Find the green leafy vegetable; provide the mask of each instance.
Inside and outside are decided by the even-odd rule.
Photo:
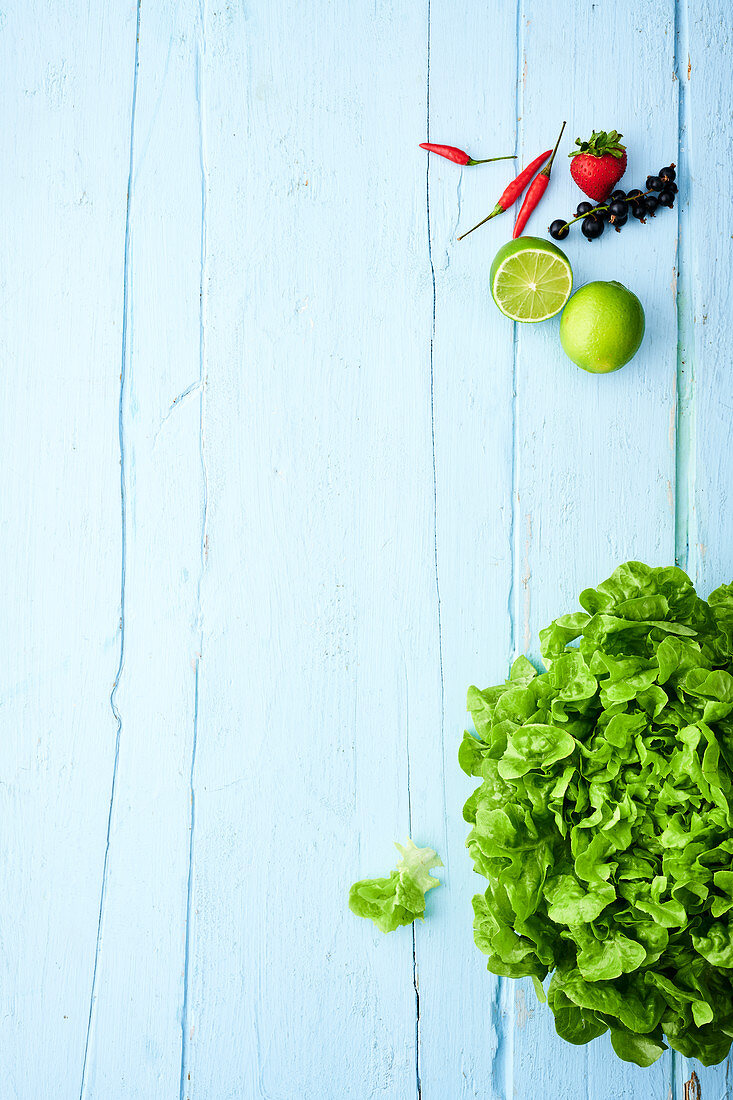
[[[418,848],[409,838],[404,846],[394,843],[402,857],[389,877],[363,880],[355,883],[349,891],[349,908],[358,916],[371,919],[381,931],[387,933],[402,925],[409,925],[417,918],[424,919],[425,907],[425,896],[428,890],[439,885],[440,881],[429,873],[431,869],[444,866],[432,848]]]
[[[608,1031],[620,1058],[648,1067],[667,1046],[711,1066],[726,1058],[733,1038],[733,586],[721,586],[704,602],[682,570],[627,562],[602,584],[581,594],[582,612],[562,616],[539,634],[547,670],[538,673],[526,658],[517,659],[505,684],[484,690],[469,688],[468,705],[477,733],[466,733],[458,755],[463,770],[482,781],[465,805],[464,816],[472,826],[467,842],[477,872],[489,880],[485,893],[474,898],[474,936],[493,973],[509,977],[532,976],[536,987],[551,974],[546,996],[560,1037],[581,1045]]]

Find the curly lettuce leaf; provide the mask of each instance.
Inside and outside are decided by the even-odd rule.
[[[685,1055],[713,1065],[727,1056],[733,1037],[733,585],[720,587],[704,602],[682,570],[627,562],[599,585],[580,594],[583,611],[561,616],[539,634],[547,671],[537,670],[523,657],[514,663],[509,680],[493,688],[469,690],[468,703],[476,733],[466,733],[460,751],[461,767],[480,782],[463,809],[471,828],[466,842],[477,872],[488,881],[485,893],[474,898],[474,936],[491,972],[509,977],[532,977],[537,986],[551,973],[547,999],[559,1036],[572,1043],[585,1043],[608,1031],[617,1055],[640,1066],[650,1066],[668,1045]]]
[[[361,880],[351,886],[349,894],[349,908],[358,916],[372,920],[381,931],[385,933],[395,930],[399,926],[411,924],[415,919],[424,919],[425,907],[425,896],[428,890],[439,885],[440,881],[429,873],[433,869],[444,865],[433,849],[417,847],[410,838],[404,845],[394,843],[402,857],[388,877]]]

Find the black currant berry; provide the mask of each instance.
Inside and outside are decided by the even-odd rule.
[[[588,240],[592,240],[600,237],[604,230],[605,226],[603,220],[592,214],[588,214],[583,220],[581,224],[581,231]]]
[[[609,204],[609,213],[613,221],[615,221],[622,217],[628,216],[628,206],[625,201],[615,200]]]
[[[631,212],[634,217],[640,220],[644,218],[647,212],[645,206],[639,201],[630,203]]]
[[[551,237],[556,240],[563,240],[569,235],[569,227],[563,219],[555,219],[549,227],[549,232]]]
[[[657,209],[658,205],[658,199],[656,195],[651,194],[644,197],[644,203],[647,214],[653,215]]]
[[[671,190],[664,188],[659,194],[659,203],[661,206],[671,208],[674,204],[675,195]]]
[[[593,205],[586,201],[582,201],[584,202],[579,203],[576,209],[576,218],[587,214],[593,209]]]
[[[621,190],[615,190],[610,197],[609,202],[620,201],[625,200],[627,196],[625,191]]]
[[[666,181],[664,189],[670,191],[674,194],[677,194],[678,190],[678,187],[676,183],[672,181]]]
[[[673,182],[676,178],[675,166],[671,165],[660,170],[659,176],[664,182],[669,183]]]
[[[628,192],[626,196],[628,200],[640,200],[643,196],[643,192],[639,189],[633,189]]]
[[[628,219],[628,215],[626,214],[621,217],[614,217],[611,223],[617,231],[627,223]]]
[[[657,192],[661,190],[663,186],[663,181],[657,176],[649,175],[646,180],[646,189]]]

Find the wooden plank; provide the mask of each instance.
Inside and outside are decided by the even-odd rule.
[[[731,339],[730,322],[733,300],[729,274],[733,244],[733,213],[728,202],[719,201],[730,187],[730,149],[733,138],[733,93],[730,76],[730,57],[733,38],[733,10],[722,0],[708,0],[692,5],[680,0],[678,15],[678,72],[681,102],[680,119],[680,273],[678,303],[680,326],[679,364],[680,410],[678,421],[678,500],[681,522],[678,526],[678,551],[703,597],[720,584],[733,580],[733,524],[729,500],[733,474],[731,446]],[[693,1061],[678,1058],[678,1094],[694,1067],[700,1078],[704,1098],[730,1100],[731,1057],[722,1066],[705,1068]]]
[[[425,120],[425,19],[408,4],[350,9],[347,29],[341,9],[312,2],[297,6],[259,1],[221,13],[209,6],[204,55],[205,144],[209,192],[205,270],[205,347],[204,450],[209,490],[206,569],[203,584],[192,918],[184,1096],[411,1096],[416,1088],[412,938],[409,928],[387,937],[348,913],[347,890],[355,877],[388,871],[396,857],[391,843],[409,833],[407,740],[422,720],[439,708],[439,673],[434,594],[428,343],[432,293],[425,258],[424,160],[415,151]]]
[[[469,869],[460,810],[470,786],[454,763],[467,683],[500,679],[514,650],[537,654],[537,630],[628,556],[687,564],[704,594],[730,577],[729,257],[733,228],[725,202],[732,110],[729,62],[733,16],[723,0],[649,2],[577,6],[571,21],[532,0],[514,6],[385,3],[341,9],[317,1],[223,6],[166,1],[142,12],[135,122],[136,6],[11,1],[1,12],[7,120],[3,129],[4,271],[0,421],[5,477],[2,620],[6,630],[0,750],[4,835],[0,972],[3,1098],[70,1097],[406,1097],[531,1096],[677,1098],[694,1064],[677,1057],[642,1072],[617,1061],[605,1039],[579,1052],[561,1043],[527,983],[495,982],[470,941],[470,895],[482,886]],[[564,155],[576,134],[617,124],[630,144],[629,186],[672,157],[680,135],[680,218],[670,213],[589,246],[576,230],[566,246],[578,280],[618,277],[638,292],[647,310],[648,338],[634,363],[613,378],[586,378],[563,358],[554,321],[516,336],[491,305],[485,279],[495,248],[511,233],[510,214],[458,246],[454,234],[488,211],[511,170],[502,165],[464,171],[436,159],[429,164],[430,226],[421,140],[429,113],[430,136],[489,154],[512,150],[531,159],[568,116],[568,137],[534,232],[576,205]],[[388,869],[408,830],[439,849],[447,865],[426,924],[385,938],[345,909],[351,879]],[[729,1097],[729,1064],[699,1071],[705,1099]],[[125,564],[121,571],[120,442],[122,446]]]
[[[576,608],[579,591],[607,576],[620,562],[634,557],[653,563],[671,563],[675,553],[674,494],[675,478],[674,423],[676,369],[675,216],[665,211],[645,226],[632,223],[619,235],[607,231],[598,242],[587,243],[577,228],[562,246],[573,266],[576,286],[594,279],[618,279],[639,295],[646,311],[647,329],[643,346],[633,362],[616,374],[599,378],[580,371],[563,355],[558,336],[559,318],[536,328],[518,326],[517,363],[515,570],[514,587],[519,649],[538,656],[538,631],[556,615]],[[522,147],[527,157],[548,146],[565,118],[569,122],[548,193],[527,229],[544,236],[552,218],[570,215],[582,196],[570,178],[567,157],[576,136],[601,128],[622,130],[629,153],[626,187],[641,184],[648,174],[673,159],[677,144],[677,98],[674,75],[675,15],[673,0],[658,0],[641,8],[629,0],[616,5],[611,19],[600,4],[577,7],[572,20],[561,19],[545,5],[524,0],[521,11],[522,55]],[[539,1080],[549,1096],[609,1096],[609,1081],[622,1095],[666,1098],[670,1068],[669,1055],[643,1075],[594,1048],[572,1048],[556,1039],[549,1012],[538,1010],[515,1040],[515,1088],[517,1096],[532,1095]],[[619,75],[609,100],[608,68]]]
[[[2,73],[4,120],[0,138],[3,249],[0,400],[3,488],[1,617],[5,639],[2,662],[0,764],[3,831],[0,908],[3,914],[0,989],[2,1095],[10,1099],[47,1096],[52,1079],[54,1097],[78,1097],[87,1029],[116,728],[109,700],[120,654],[120,472],[117,433],[125,250],[124,243],[136,19],[135,2],[93,6],[28,0],[2,5]]]
[[[688,426],[689,438],[682,437],[681,444],[689,449],[689,470],[694,511],[690,518],[690,565],[704,595],[720,583],[729,583],[733,574],[733,558],[730,551],[732,529],[728,496],[732,477],[730,394],[730,346],[729,323],[732,291],[728,275],[733,233],[733,215],[725,203],[711,225],[710,210],[721,206],[717,196],[729,170],[725,154],[733,128],[731,113],[733,94],[727,62],[733,35],[733,14],[729,5],[716,0],[695,5],[685,17],[688,25],[686,81],[683,116],[686,141],[682,149],[689,176],[682,192],[683,246],[690,262],[681,306],[690,322],[686,333],[691,362],[682,364],[692,376],[694,388]]]
[[[202,529],[205,490],[201,454],[201,277],[203,187],[198,79],[201,38],[197,3],[165,2],[141,11],[129,227],[128,341],[122,416],[126,504],[125,642],[124,661],[115,698],[121,730],[100,945],[84,1097],[178,1095],[182,1056],[191,804],[190,777],[196,719],[196,686],[200,640],[198,589],[203,566]]]
[[[489,298],[487,272],[510,217],[496,220],[459,244],[455,237],[485,216],[516,171],[514,161],[463,169],[434,156],[429,161],[430,255],[425,242],[423,263],[431,261],[435,274],[435,331],[433,343],[436,564],[442,634],[442,699],[425,711],[410,742],[413,820],[420,835],[435,839],[445,862],[446,893],[433,899],[436,917],[415,929],[420,993],[420,1069],[423,1100],[476,1096],[503,1097],[511,1079],[511,1011],[505,1002],[514,989],[487,973],[484,958],[473,945],[471,897],[486,885],[474,872],[465,848],[466,826],[460,810],[472,787],[456,764],[469,683],[492,684],[506,675],[513,643],[508,601],[512,575],[511,536],[513,333]],[[460,144],[477,158],[515,153],[515,117],[516,15],[511,5],[468,4],[457,20],[455,5],[439,1],[430,4],[430,140]]]

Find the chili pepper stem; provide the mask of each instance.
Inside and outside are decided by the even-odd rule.
[[[549,184],[553,162],[566,125],[564,121],[554,148],[547,163],[531,182],[529,186],[523,203],[515,222],[512,238],[516,239],[522,235],[529,219],[539,203]]]
[[[540,173],[545,175],[549,178],[556,153],[567,122],[565,120],[562,125],[561,130],[556,143],[549,160]]]
[[[460,241],[469,235],[475,230],[499,214],[503,212],[504,209],[499,202],[489,215],[466,232],[456,239]]]
[[[475,229],[500,213],[505,211],[514,203],[538,170],[551,154],[552,150],[548,149],[530,163],[507,185],[498,202],[491,214],[458,239],[461,240]]]
[[[482,159],[476,159],[470,158],[467,162],[467,166],[471,166],[481,164],[512,159],[516,159],[516,155],[505,156]]]

